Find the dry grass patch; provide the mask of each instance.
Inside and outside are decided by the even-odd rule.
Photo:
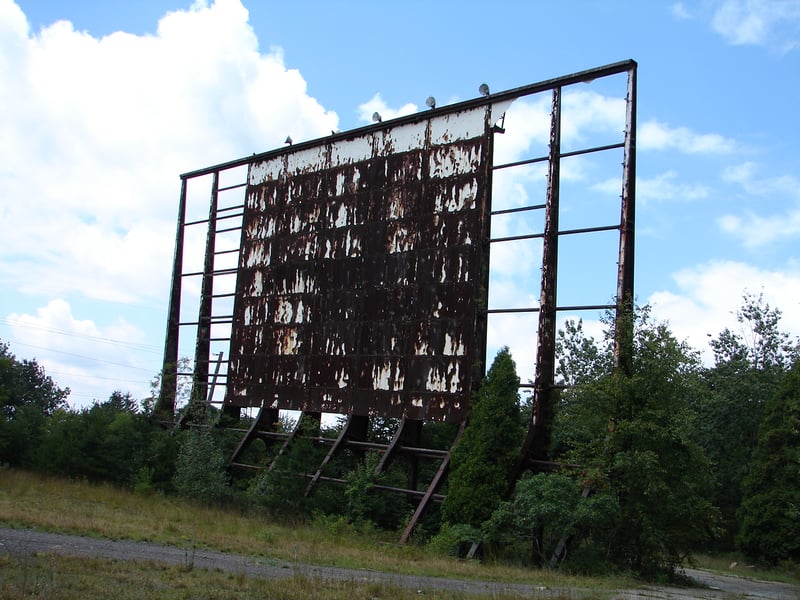
[[[127,539],[198,548],[209,548],[227,552],[312,564],[377,570],[386,572],[540,585],[550,588],[617,589],[632,585],[624,579],[572,577],[559,572],[528,569],[431,555],[425,548],[411,545],[396,546],[396,534],[364,533],[345,528],[299,523],[278,523],[252,511],[196,505],[179,499],[155,495],[145,497],[105,484],[96,485],[81,481],[71,481],[8,469],[0,469],[0,522],[8,525],[115,539]]]
[[[41,555],[27,558],[0,556],[0,598],[48,598],[68,600],[82,600],[86,598],[113,598],[119,600],[137,600],[150,598],[169,599],[279,599],[352,600],[408,599],[423,596],[446,600],[464,598],[501,600],[520,597],[516,595],[499,594],[466,596],[462,593],[439,590],[432,592],[401,588],[383,583],[352,581],[318,581],[295,575],[279,579],[264,579],[247,577],[243,574],[165,565],[147,562],[76,558],[51,555]]]

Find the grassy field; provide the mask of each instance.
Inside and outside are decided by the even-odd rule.
[[[7,469],[0,469],[0,524],[114,539],[149,541],[191,548],[204,548],[310,564],[369,569],[396,573],[531,584],[550,589],[573,588],[595,590],[598,598],[609,595],[610,590],[637,585],[622,578],[570,577],[558,572],[534,570],[433,556],[420,546],[396,546],[396,535],[354,531],[343,522],[277,523],[247,511],[206,507],[163,496],[139,496],[112,486],[70,481]],[[218,572],[148,564],[97,559],[92,560],[45,556],[27,557],[0,554],[0,597],[42,597],[75,598],[97,597],[220,598],[404,598],[419,594],[379,584],[365,584],[357,582],[318,584],[296,577],[278,581],[255,580]],[[456,598],[462,595],[436,592],[436,598]]]
[[[695,557],[699,567],[714,572],[741,577],[752,578],[767,581],[773,581],[795,585],[800,585],[800,565],[794,564],[789,564],[771,569],[760,568],[747,562],[744,557],[733,554],[721,556],[699,555]]]

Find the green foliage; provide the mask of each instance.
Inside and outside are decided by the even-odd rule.
[[[314,504],[311,498],[305,495],[309,480],[306,475],[316,469],[321,462],[323,449],[316,446],[311,439],[311,435],[316,433],[316,423],[307,424],[303,423],[301,429],[283,453],[275,459],[271,468],[266,470],[252,480],[248,492],[248,497],[274,514],[286,516],[298,519],[308,517],[314,509]]]
[[[231,492],[227,473],[225,469],[226,461],[216,442],[213,432],[209,428],[199,427],[184,432],[177,459],[173,483],[175,491],[182,496],[203,502],[214,503],[220,503],[231,496]]]
[[[37,466],[41,471],[73,477],[83,477],[95,482],[106,481],[129,486],[146,462],[146,453],[153,427],[144,417],[136,412],[137,406],[130,396],[117,391],[112,394],[108,400],[77,412],[60,409],[47,420],[37,457]]]
[[[0,462],[22,467],[31,468],[35,466],[36,455],[47,417],[66,406],[66,398],[70,392],[69,388],[60,389],[35,360],[18,360],[10,351],[8,344],[0,341]]]
[[[463,556],[469,551],[470,547],[474,544],[483,542],[483,531],[470,525],[462,524],[453,524],[444,523],[439,532],[428,542],[428,547],[431,552],[437,555],[457,557]]]
[[[467,524],[478,529],[491,515],[503,499],[508,490],[510,473],[518,456],[522,438],[522,431],[519,415],[519,380],[514,362],[507,348],[503,348],[497,355],[472,404],[468,424],[460,442],[453,453],[447,495],[442,507],[442,517],[449,524]]]
[[[372,524],[385,529],[392,529],[398,527],[405,515],[406,507],[402,497],[398,495],[374,489],[375,485],[385,484],[387,477],[386,473],[375,474],[375,470],[381,457],[377,452],[368,452],[361,463],[354,469],[349,472],[346,478],[347,484],[344,490],[345,504],[345,514],[355,525]]]
[[[712,500],[721,510],[723,534],[718,543],[721,548],[731,550],[738,525],[736,514],[742,500],[742,486],[757,438],[759,425],[763,417],[765,404],[772,398],[798,350],[798,345],[790,342],[788,335],[779,331],[780,311],[773,309],[759,296],[746,294],[743,299],[743,305],[736,315],[741,331],[724,330],[711,344],[715,357],[715,365],[705,375],[709,393],[697,397],[693,408],[696,414],[695,427],[695,438],[713,465],[714,481]]]
[[[613,336],[607,333],[605,346],[589,353],[585,339],[562,339],[568,346],[583,348],[582,356],[596,356],[601,364],[596,368],[589,363],[580,369],[594,376],[585,378],[577,375],[576,380],[585,383],[565,392],[556,419],[561,461],[581,466],[571,473],[577,483],[614,500],[603,504],[611,513],[595,516],[609,525],[591,532],[592,538],[606,547],[608,560],[619,568],[639,573],[649,573],[678,566],[692,549],[712,536],[716,522],[716,512],[705,496],[709,483],[709,466],[700,448],[687,435],[691,421],[690,400],[703,392],[698,354],[674,338],[666,325],[651,322],[647,308],[638,311],[634,332],[631,374],[614,371],[593,379],[608,368]],[[582,336],[581,328],[573,328],[571,335]]]
[[[774,565],[787,560],[800,562],[800,360],[797,360],[775,395],[766,405],[764,419],[759,429],[758,440],[744,484],[744,500],[740,509],[742,525],[737,541],[742,550],[755,559]]]
[[[584,557],[590,554],[602,554],[603,548],[598,551],[599,541],[607,538],[619,518],[620,508],[616,497],[605,490],[598,490],[590,495],[583,494],[575,478],[563,473],[540,474],[518,481],[512,500],[503,503],[484,526],[485,540],[490,546],[501,547],[503,555],[521,559],[528,558],[527,562],[538,565],[548,563],[562,540],[571,539],[570,560],[574,563],[574,557]],[[606,570],[607,564],[594,558],[594,567]]]
[[[69,388],[62,389],[57,386],[35,359],[31,360],[24,359],[20,361],[11,353],[8,344],[0,342],[0,396],[2,416],[7,419],[13,419],[16,411],[22,406],[33,406],[46,416],[66,405],[66,398],[70,392]]]
[[[613,357],[608,338],[606,345],[602,347],[591,337],[587,337],[584,331],[582,320],[574,321],[569,320],[564,323],[564,328],[558,331],[556,341],[556,347],[557,363],[556,372],[563,384],[572,386],[591,383],[606,375],[610,374],[613,368]]]

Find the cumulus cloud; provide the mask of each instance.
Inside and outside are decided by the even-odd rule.
[[[180,184],[178,174],[280,146],[288,134],[298,141],[324,136],[337,127],[338,117],[307,94],[306,82],[298,71],[287,67],[280,49],[262,51],[240,0],[203,1],[161,17],[154,34],[135,35],[119,31],[99,38],[78,30],[68,21],[59,21],[33,32],[23,12],[12,0],[0,0],[0,164],[0,283],[6,299],[6,323],[15,322],[9,342],[23,356],[38,356],[61,385],[73,387],[72,401],[79,405],[108,396],[108,390],[123,386],[140,397],[148,392],[147,380],[159,370],[160,348],[143,358],[130,343],[162,330],[162,312],[168,294]],[[187,238],[187,250],[202,257],[203,235]],[[101,349],[85,336],[99,336],[124,342]],[[200,203],[207,212],[207,191]],[[120,316],[140,312],[131,321]]]
[[[710,191],[707,185],[682,183],[676,181],[680,175],[672,169],[651,178],[637,177],[636,186],[636,196],[638,201],[643,202],[675,200],[680,201],[692,201],[709,197]],[[619,178],[612,178],[594,184],[591,189],[610,195],[619,195],[621,191]]]
[[[787,198],[795,201],[783,212],[772,214],[757,213],[751,210],[738,214],[728,213],[718,218],[717,223],[721,230],[739,239],[744,246],[750,248],[760,248],[772,243],[786,241],[800,236],[800,179],[794,176],[788,175],[773,177],[758,177],[759,166],[752,162],[745,162],[725,169],[722,175],[723,181],[736,185],[748,196],[759,203],[759,208],[763,210],[776,200],[775,205],[781,205],[779,201]]]
[[[796,208],[786,214],[763,216],[750,211],[742,215],[724,215],[718,219],[718,224],[721,230],[739,239],[742,244],[749,248],[759,248],[775,242],[800,238],[800,208]]]
[[[382,120],[388,120],[399,117],[418,112],[418,106],[412,103],[407,103],[396,109],[389,107],[378,92],[372,98],[358,107],[359,121],[369,124],[373,122],[373,115],[376,111],[381,116]]]
[[[725,0],[719,3],[711,19],[712,28],[732,45],[757,45],[773,47],[784,53],[796,47],[800,38],[800,3],[796,0]]]
[[[24,292],[54,295],[73,293],[129,303],[145,297],[164,297],[173,243],[179,173],[281,145],[288,132],[297,140],[322,136],[337,126],[337,117],[307,95],[305,82],[297,71],[285,67],[280,50],[262,53],[240,0],[219,0],[210,5],[197,3],[189,10],[172,12],[160,19],[156,34],[139,36],[118,32],[96,39],[63,20],[32,33],[21,9],[8,0],[0,0],[0,89],[14,92],[1,94],[0,159],[4,165],[0,178],[3,207],[0,277],[5,285]]]
[[[71,386],[73,391],[68,400],[74,405],[85,405],[94,400],[103,401],[109,396],[108,387],[135,390],[139,397],[144,396],[149,386],[149,380],[158,370],[161,348],[149,343],[142,330],[122,317],[101,328],[92,320],[75,318],[70,303],[58,297],[36,310],[35,314],[12,313],[5,320],[11,331],[13,349],[23,356],[33,356],[62,387]]]
[[[741,306],[745,293],[763,294],[765,301],[782,312],[781,329],[795,336],[800,335],[800,304],[797,299],[800,295],[800,267],[796,264],[790,264],[781,270],[764,270],[745,263],[732,261],[713,261],[679,271],[672,276],[677,288],[677,292],[660,291],[652,294],[646,301],[653,307],[653,316],[661,320],[669,321],[672,330],[678,339],[686,339],[692,347],[702,352],[705,360],[710,363],[713,357],[707,342],[726,328],[737,331],[735,313]]]
[[[700,184],[695,184],[675,183],[678,175],[675,171],[671,170],[654,177],[650,179],[644,178],[637,179],[637,197],[645,201],[650,200],[695,200],[706,198],[709,194],[709,190],[707,186]]]
[[[722,177],[725,182],[737,184],[748,194],[755,196],[762,196],[779,195],[800,200],[800,179],[792,175],[783,175],[775,177],[758,177],[759,166],[753,162],[746,162],[728,167],[723,171]]]
[[[651,120],[639,126],[637,133],[637,143],[640,150],[676,150],[688,154],[728,154],[734,152],[737,148],[736,141],[717,134],[698,134],[685,127],[674,128],[655,120]]]

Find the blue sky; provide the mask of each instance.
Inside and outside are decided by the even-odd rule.
[[[72,388],[71,403],[81,407],[120,388],[142,398],[160,367],[181,173],[281,146],[287,134],[299,141],[365,125],[376,109],[386,118],[425,109],[425,99],[433,94],[440,105],[475,97],[481,81],[500,91],[629,58],[639,62],[636,294],[682,338],[707,355],[708,335],[736,325],[733,315],[745,292],[759,293],[783,312],[782,329],[800,335],[800,43],[800,0],[711,0],[695,2],[427,2],[330,1],[256,2],[247,0],[106,2],[94,1],[0,0],[0,309],[0,336],[19,357],[37,358],[60,385]],[[493,302],[525,304],[538,295],[535,251],[506,252],[494,250]],[[575,139],[590,140],[614,133],[620,85],[577,92],[571,125]],[[491,325],[491,346],[510,345],[523,378],[531,375],[534,341],[530,323],[498,321]],[[506,149],[535,148],[536,105],[515,105],[509,112]],[[576,163],[571,180],[579,191],[615,205],[604,164]],[[606,302],[612,288],[589,263],[564,295],[592,292],[592,301]],[[508,203],[537,198],[531,178],[500,190]],[[493,224],[494,232],[528,226],[519,221]]]

